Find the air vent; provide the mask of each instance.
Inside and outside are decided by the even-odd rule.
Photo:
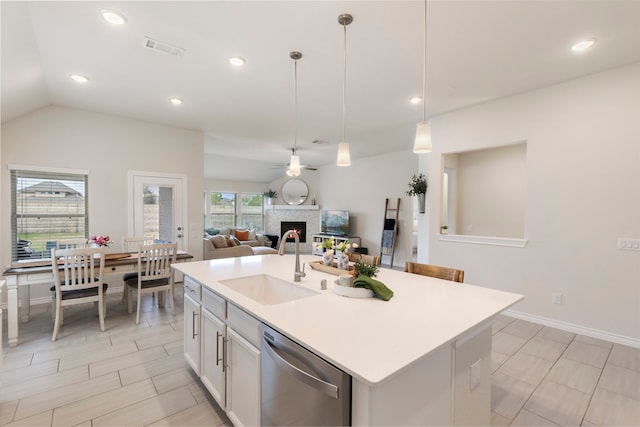
[[[175,56],[181,56],[185,53],[185,49],[152,39],[148,37],[144,37],[143,44],[144,47],[153,50],[157,52],[168,54]]]

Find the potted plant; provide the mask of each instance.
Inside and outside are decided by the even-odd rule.
[[[275,190],[269,189],[265,191],[264,190],[263,197],[265,198],[267,205],[267,206],[271,206],[272,202],[272,200],[277,198],[278,197],[278,193]]]
[[[410,196],[417,196],[419,205],[419,212],[424,214],[425,210],[425,196],[428,186],[425,175],[421,173],[419,174],[414,174],[411,178],[408,185],[410,189],[406,191],[406,194]]]

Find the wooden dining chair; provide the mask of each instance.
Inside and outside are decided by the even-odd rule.
[[[153,244],[153,239],[146,237],[122,237],[122,253],[132,253],[138,251],[140,245],[144,245]]]
[[[86,248],[89,246],[88,240],[85,238],[70,238],[66,239],[56,239],[56,245],[55,249],[58,250],[63,249]]]
[[[127,297],[128,314],[133,312],[133,295],[136,294],[137,298],[137,305],[136,324],[139,324],[140,320],[141,303],[142,295],[148,293],[158,292],[158,303],[159,307],[164,306],[164,301],[163,294],[167,290],[172,314],[175,316],[174,299],[174,293],[173,289],[174,281],[171,264],[175,262],[177,251],[177,243],[171,244],[162,244],[140,245],[138,251],[138,273],[136,278],[131,278],[125,282]]]
[[[363,254],[357,253],[350,253],[349,256],[349,260],[354,262],[357,260],[359,260],[364,263],[372,265],[379,265],[379,257],[374,255]]]
[[[405,272],[423,275],[456,282],[463,283],[464,277],[464,271],[462,270],[451,268],[413,262],[407,261],[405,264]]]
[[[92,302],[97,303],[100,327],[101,331],[105,331],[104,319],[106,312],[106,301],[105,296],[108,286],[103,280],[105,257],[106,248],[75,248],[71,249],[52,250],[52,266],[55,290],[54,294],[55,316],[52,341],[56,341],[63,321],[63,310],[66,306]]]

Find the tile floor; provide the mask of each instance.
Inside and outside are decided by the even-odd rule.
[[[65,325],[57,342],[50,342],[52,326],[50,307],[43,304],[32,308],[33,318],[29,323],[20,325],[20,345],[10,349],[3,343],[3,369],[0,390],[0,426],[143,426],[147,425],[204,426],[232,425],[185,363],[182,354],[182,295],[176,290],[176,317],[154,306],[150,297],[144,300],[141,325],[135,325],[135,315],[127,315],[117,295],[109,295],[105,332],[100,332],[95,311],[89,305],[72,307],[65,311]],[[500,315],[493,327],[492,425],[582,425],[587,426],[640,425],[640,350],[573,334]]]

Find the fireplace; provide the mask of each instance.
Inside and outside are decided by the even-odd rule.
[[[281,228],[280,235],[282,236],[287,231],[292,229],[296,231],[299,237],[300,242],[302,243],[306,242],[306,222],[298,221],[282,221],[280,224]],[[295,242],[295,238],[287,238],[285,242]]]

